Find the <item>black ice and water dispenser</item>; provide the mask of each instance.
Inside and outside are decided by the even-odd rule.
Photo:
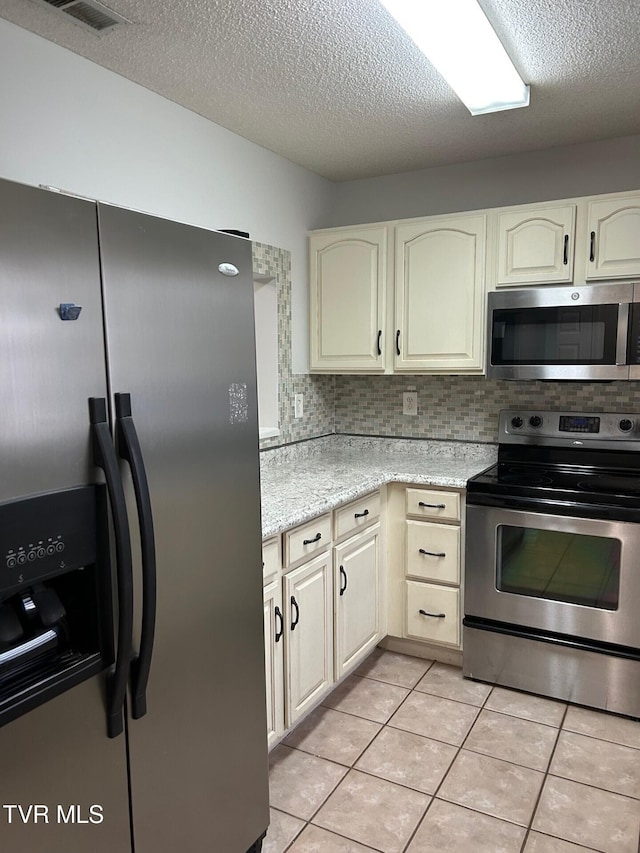
[[[109,551],[105,486],[93,485],[34,496],[0,504],[0,725],[7,723],[82,681],[108,668],[113,662],[112,612],[109,567]]]

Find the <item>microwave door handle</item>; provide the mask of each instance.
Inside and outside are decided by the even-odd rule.
[[[131,546],[125,497],[117,458],[107,418],[106,400],[102,398],[89,398],[89,404],[92,432],[94,464],[103,470],[105,478],[113,522],[116,556],[118,608],[118,625],[117,652],[115,669],[107,679],[107,733],[109,738],[114,738],[123,732],[123,711],[131,657],[133,626],[133,591]]]
[[[115,401],[118,447],[118,455],[130,465],[137,508],[141,547],[143,588],[141,636],[139,654],[133,657],[131,667],[132,717],[137,720],[147,713],[146,692],[153,651],[156,616],[157,584],[155,538],[150,495],[142,451],[132,415],[130,394],[115,393]]]
[[[628,334],[630,310],[630,303],[619,303],[616,351],[616,366],[623,366],[628,364],[627,352],[628,350]]]

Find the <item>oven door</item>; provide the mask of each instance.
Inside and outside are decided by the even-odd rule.
[[[624,522],[569,517],[528,511],[481,506],[467,506],[465,585],[465,615],[583,640],[640,648],[640,620],[636,614],[640,600],[640,525]]]

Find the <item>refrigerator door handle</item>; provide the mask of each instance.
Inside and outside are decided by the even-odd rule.
[[[156,615],[156,557],[153,518],[148,484],[142,452],[132,416],[130,393],[115,393],[115,400],[118,455],[130,465],[136,501],[141,544],[143,591],[141,636],[139,654],[133,657],[131,665],[132,718],[139,719],[147,713],[146,691],[151,664],[153,650]]]
[[[116,556],[118,599],[118,630],[116,664],[114,670],[107,680],[107,737],[114,738],[123,732],[123,710],[131,656],[133,625],[133,591],[131,546],[125,496],[114,446],[107,418],[106,400],[102,398],[89,398],[89,404],[93,443],[93,460],[95,465],[103,470],[105,477],[113,521]]]

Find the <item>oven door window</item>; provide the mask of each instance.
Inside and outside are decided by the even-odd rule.
[[[618,610],[620,579],[621,543],[617,539],[525,527],[499,525],[497,529],[497,567],[496,586],[499,591],[607,610]]]
[[[618,325],[618,305],[544,307],[515,309],[497,309],[493,310],[491,364],[498,365],[611,365],[616,363],[616,348]]]

